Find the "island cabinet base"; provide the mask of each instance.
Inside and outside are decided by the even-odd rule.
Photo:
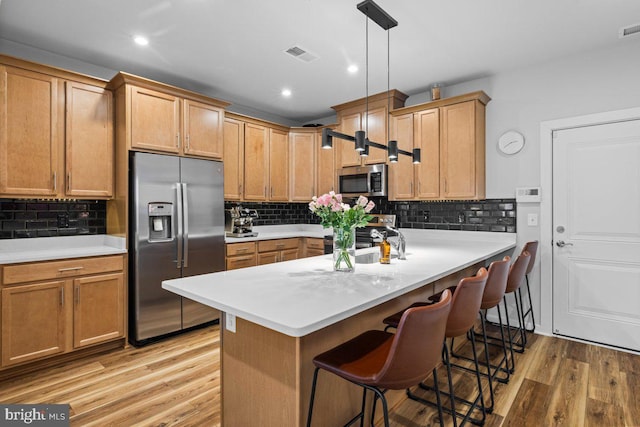
[[[485,263],[478,263],[413,291],[305,336],[292,337],[239,318],[236,319],[236,332],[227,331],[224,315],[221,329],[222,425],[226,427],[241,427],[254,425],[279,427],[288,426],[305,426],[307,415],[314,368],[312,361],[313,357],[369,329],[383,329],[382,319],[417,301],[421,301],[447,287],[456,285],[461,278],[474,275]],[[362,392],[360,388],[331,374],[320,371],[314,407],[313,426],[343,425],[360,410]],[[386,394],[390,409],[405,399],[405,391],[390,391]],[[380,410],[376,418],[382,417]]]

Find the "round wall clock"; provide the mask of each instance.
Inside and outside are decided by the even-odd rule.
[[[520,133],[516,131],[507,131],[499,137],[497,147],[500,152],[507,155],[513,155],[521,151],[524,146],[524,136]]]

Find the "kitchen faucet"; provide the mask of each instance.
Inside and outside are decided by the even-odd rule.
[[[387,224],[386,228],[391,231],[397,234],[398,238],[398,241],[388,240],[391,245],[398,253],[398,260],[406,260],[406,241],[403,234],[396,228],[388,225]],[[371,237],[383,239],[383,235],[377,229],[373,229],[370,233]]]

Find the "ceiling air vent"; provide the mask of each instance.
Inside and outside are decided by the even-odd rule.
[[[619,30],[619,38],[624,38],[640,34],[640,23],[636,24],[635,24],[624,27]]]
[[[284,52],[304,62],[311,62],[319,58],[317,56],[311,53],[298,46],[293,46]]]

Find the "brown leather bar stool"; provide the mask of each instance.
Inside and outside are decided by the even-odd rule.
[[[455,397],[452,379],[449,351],[445,340],[443,344],[443,361],[447,368],[449,390],[447,394],[450,399],[451,408],[442,408],[453,416],[453,425],[457,426],[457,418],[461,416],[462,420],[460,425],[464,425],[467,421],[482,425],[486,416],[484,399],[480,375],[480,371],[476,349],[474,327],[476,318],[480,308],[488,276],[486,268],[481,268],[475,276],[460,280],[453,295],[451,310],[446,324],[445,338],[451,338],[469,333],[472,345],[478,393],[474,401],[469,401]],[[399,324],[395,322],[400,312],[384,319],[383,322],[390,327],[395,327]],[[456,401],[468,404],[469,408],[465,414],[457,412],[455,405]],[[417,396],[408,390],[407,394],[409,398],[427,404],[436,405],[430,401]],[[479,406],[482,412],[482,419],[476,420],[471,418],[472,411]],[[421,382],[419,386],[424,389],[431,390],[432,388]],[[446,289],[443,294],[448,294],[450,290]]]
[[[482,298],[479,312],[481,317],[481,327],[483,339],[485,358],[485,363],[479,362],[487,367],[487,374],[481,372],[481,375],[488,377],[488,381],[490,393],[490,404],[487,405],[486,410],[489,414],[493,411],[494,401],[494,395],[493,380],[498,380],[501,382],[508,382],[510,373],[507,368],[508,354],[507,355],[508,348],[506,343],[503,329],[501,327],[501,339],[503,355],[501,361],[496,364],[491,364],[486,330],[486,311],[495,307],[497,308],[500,322],[502,322],[501,314],[499,305],[503,298],[506,289],[510,265],[510,257],[506,256],[500,261],[494,261],[489,265],[487,281]],[[450,351],[452,356],[472,361],[473,359],[454,353],[453,337],[452,337]],[[472,369],[456,364],[451,365],[468,371],[472,371]],[[498,378],[497,374],[501,371],[507,375],[503,378]],[[429,298],[432,300],[439,297],[439,293]]]
[[[402,316],[395,334],[378,330],[370,330],[313,358],[315,367],[307,423],[307,427],[311,426],[313,406],[319,370],[323,369],[357,385],[363,387],[362,410],[345,425],[350,425],[359,419],[364,422],[367,389],[374,393],[372,419],[375,412],[376,403],[379,398],[382,403],[385,427],[389,426],[388,408],[384,392],[389,389],[406,389],[420,383],[432,371],[437,384],[436,366],[439,361],[441,344],[444,340],[445,329],[451,306],[452,296],[446,291],[438,303],[426,307],[417,307],[406,311]],[[441,406],[439,406],[440,425],[444,426]],[[439,401],[439,391],[435,390]]]
[[[528,310],[524,311],[524,307],[522,301],[521,288],[519,291],[520,304],[523,309],[523,323],[527,332],[534,333],[535,331],[535,322],[529,280],[529,276],[534,266],[536,259],[536,255],[538,250],[539,242],[537,240],[533,241],[527,242],[523,248],[522,252],[528,252],[531,256],[525,275],[526,290],[528,298],[529,307]],[[530,315],[532,327],[527,329],[526,317]]]

